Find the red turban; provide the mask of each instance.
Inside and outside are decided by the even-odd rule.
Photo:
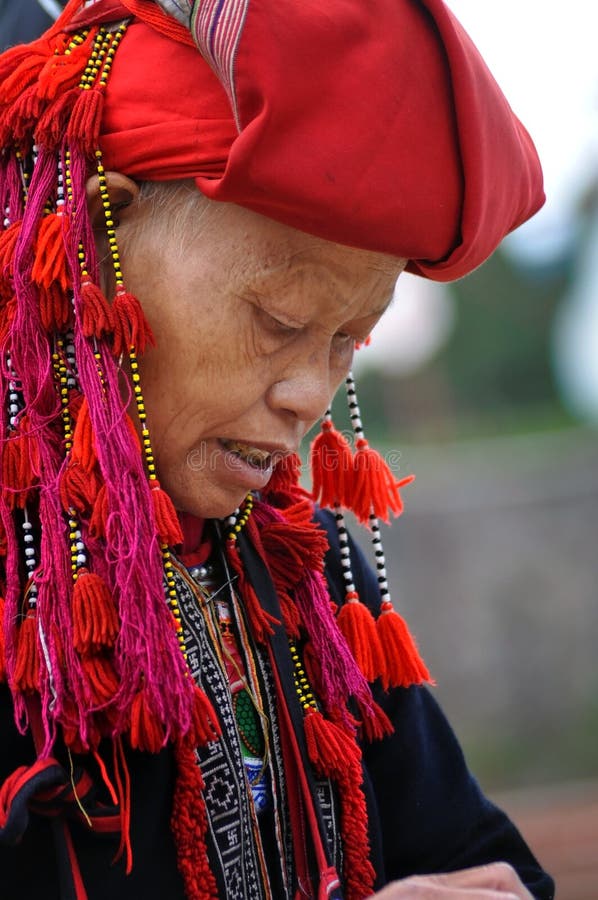
[[[339,243],[410,258],[410,270],[439,281],[458,279],[485,261],[505,235],[535,213],[544,201],[541,169],[532,141],[507,102],[467,34],[441,0],[214,0],[194,3],[193,36],[202,54],[192,45],[188,31],[152,4],[124,0],[124,6],[152,22],[134,20],[123,39],[108,84],[101,142],[106,164],[138,179],[163,180],[192,176],[206,197],[233,202],[291,226]],[[114,9],[123,7],[111,0],[102,0],[90,10]]]

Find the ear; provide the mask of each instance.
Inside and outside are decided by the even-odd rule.
[[[107,171],[105,175],[115,227],[118,227],[120,216],[115,215],[118,211],[126,208],[135,200],[139,192],[139,186],[128,177],[117,172]],[[100,189],[99,176],[95,174],[89,178],[86,184],[87,204],[93,228],[102,229],[105,225],[105,216]]]

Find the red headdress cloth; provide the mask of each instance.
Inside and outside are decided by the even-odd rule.
[[[408,258],[410,270],[439,281],[458,279],[482,263],[508,233],[536,212],[544,200],[541,171],[535,148],[465,31],[441,0],[195,0],[173,4],[186,20],[201,55],[189,44],[189,32],[147,0],[102,0],[90,10],[125,8],[147,21],[131,25],[118,52],[109,82],[102,140],[106,163],[138,178],[162,180],[193,176],[202,193],[215,200],[233,202],[291,226],[340,243]]]

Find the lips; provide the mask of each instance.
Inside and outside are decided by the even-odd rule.
[[[272,464],[272,453],[248,444],[233,440],[221,439],[221,443],[227,451],[232,452],[241,459],[253,466],[262,470],[270,468]]]

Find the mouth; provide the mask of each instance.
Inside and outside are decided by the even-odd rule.
[[[220,439],[221,445],[228,451],[244,462],[261,471],[265,471],[272,468],[274,460],[274,454],[269,451],[264,450],[248,444],[233,440]]]

